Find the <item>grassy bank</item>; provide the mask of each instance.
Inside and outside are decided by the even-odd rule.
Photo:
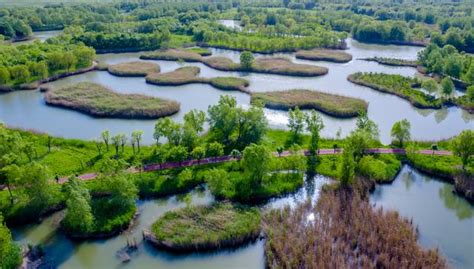
[[[257,238],[260,232],[260,214],[257,209],[239,207],[224,203],[225,204],[215,204],[211,206],[200,206],[188,207],[174,211],[167,212],[152,225],[152,234],[153,238],[150,241],[157,247],[173,251],[185,252],[190,251],[204,251],[224,248],[229,247],[236,247]]]
[[[48,105],[58,106],[75,110],[97,117],[123,118],[132,119],[152,119],[171,115],[179,111],[179,103],[173,101],[156,98],[143,95],[133,94],[119,94],[98,84],[84,82],[60,89],[54,89],[45,93],[45,100]]]
[[[374,208],[363,195],[359,195],[356,190],[330,190],[322,192],[315,206],[309,202],[293,208],[288,207],[271,211],[263,217],[263,230],[267,238],[265,245],[265,257],[267,266],[271,268],[287,267],[292,268],[323,268],[330,264],[338,268],[350,268],[354,267],[371,268],[377,267],[384,268],[416,267],[437,268],[447,268],[446,262],[436,250],[426,250],[418,245],[416,229],[409,220],[401,218],[397,212]],[[318,251],[308,251],[314,249]]]
[[[326,61],[338,63],[343,63],[350,62],[352,59],[352,55],[343,51],[336,50],[318,49],[315,49],[311,50],[303,50],[297,51],[294,56],[298,59],[303,59],[317,61]]]
[[[268,108],[275,109],[288,110],[297,107],[301,109],[314,109],[335,117],[347,118],[352,117],[356,117],[360,111],[367,111],[368,104],[364,101],[360,99],[342,96],[309,90],[294,89],[294,90],[257,93],[252,93],[252,102],[261,102]]]
[[[150,73],[156,73],[160,72],[160,68],[158,64],[148,62],[136,61],[132,61],[134,62],[129,62],[116,64],[108,66],[108,72],[114,75],[119,76],[126,76],[139,77],[148,75]]]
[[[233,77],[227,77],[205,78],[198,77],[200,71],[200,67],[190,66],[185,66],[187,67],[182,67],[170,72],[164,73],[153,73],[149,74],[146,78],[146,82],[157,85],[168,86],[175,86],[188,84],[195,83],[199,83],[208,84],[216,88],[224,90],[233,90],[247,92],[246,88],[250,83],[246,80],[241,78]]]
[[[458,106],[464,109],[469,112],[469,113],[474,114],[474,100],[469,98],[469,96],[468,95],[464,95],[456,98],[454,98],[453,102]]]
[[[401,66],[416,67],[419,65],[417,60],[409,60],[393,58],[379,57],[371,57],[369,58],[362,58],[361,60],[367,61],[371,61],[376,62],[383,65],[394,66]]]
[[[199,54],[191,51],[173,49],[169,50],[160,50],[144,54],[139,57],[142,59],[164,60],[173,61],[200,62],[214,69],[225,71],[241,71],[272,74],[308,77],[327,74],[328,68],[311,65],[293,63],[289,59],[281,57],[276,57],[266,58],[268,57],[257,58],[249,69],[242,68],[239,63],[235,63],[231,59],[224,57],[203,57]]]
[[[398,75],[385,74],[381,73],[366,73],[358,72],[348,76],[348,80],[353,83],[371,88],[378,91],[395,95],[407,100],[414,106],[420,108],[425,108],[438,109],[442,107],[443,101],[432,96],[428,95],[421,91],[413,88],[420,85],[416,79],[415,79]]]

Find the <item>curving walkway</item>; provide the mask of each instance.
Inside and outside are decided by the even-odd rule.
[[[153,164],[145,165],[142,171],[155,171],[178,168],[195,166],[197,165],[214,164],[226,162],[233,160],[238,159],[229,155],[224,156],[203,158],[204,159],[193,159],[180,162],[168,162],[160,164]],[[366,151],[367,153],[378,154],[389,154],[406,155],[406,149],[395,148],[373,148]],[[451,151],[441,150],[417,150],[418,154],[428,155],[449,156],[453,154]],[[328,155],[341,154],[344,149],[321,149],[316,152],[320,155]],[[87,173],[78,176],[78,178],[85,181],[97,178],[97,173]],[[275,156],[285,157],[293,154],[289,151],[285,151],[280,154],[273,152]],[[63,177],[58,180],[59,185],[65,183],[68,179],[68,177]],[[299,153],[308,157],[311,153],[307,150],[303,150]],[[129,169],[130,172],[135,173],[139,172],[142,170],[133,169]]]

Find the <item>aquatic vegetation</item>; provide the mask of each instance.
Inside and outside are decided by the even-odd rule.
[[[179,111],[179,103],[173,101],[136,94],[119,94],[98,84],[84,82],[60,89],[54,89],[45,93],[45,100],[48,105],[58,106],[80,111],[98,117],[131,118],[157,118],[171,115]]]
[[[241,78],[235,77],[225,77],[205,78],[197,77],[200,72],[200,68],[192,66],[185,66],[187,67],[182,67],[170,72],[164,73],[150,73],[146,78],[147,83],[158,85],[173,86],[189,84],[194,83],[200,83],[209,84],[214,87],[219,89],[226,90],[234,90],[246,92],[248,91],[245,89],[250,83],[246,80]]]
[[[192,206],[174,211],[167,212],[152,225],[152,234],[144,236],[157,247],[169,250],[182,252],[191,251],[204,251],[229,247],[236,247],[257,238],[260,233],[260,214],[258,209],[235,206],[225,203],[217,203],[211,206]]]
[[[364,58],[360,60],[371,61],[376,62],[380,64],[392,66],[402,66],[417,67],[419,64],[417,60],[409,60],[393,58],[379,57],[373,57],[369,58]]]
[[[134,62],[129,62],[116,64],[108,66],[107,71],[112,74],[118,76],[136,76],[138,77],[145,76],[151,73],[160,73],[160,66],[154,63],[139,61],[132,61]]]
[[[262,73],[295,76],[300,76],[307,77],[324,75],[328,72],[328,68],[313,65],[301,64],[297,64],[286,58],[282,57],[270,57],[272,58],[263,57],[255,59],[255,60],[250,68],[244,68],[238,63],[233,62],[231,59],[224,57],[203,57],[197,53],[183,50],[172,49],[168,50],[162,50],[146,53],[140,56],[141,59],[147,59],[162,60],[177,61],[181,60],[187,62],[200,62],[214,69],[225,71],[241,71]]]
[[[415,79],[399,75],[395,75],[379,73],[365,73],[360,72],[349,75],[348,80],[356,84],[368,87],[378,91],[395,95],[407,100],[416,107],[438,109],[442,107],[444,100],[438,99],[419,90],[415,89],[416,86],[419,86],[419,82]]]
[[[252,103],[262,102],[266,108],[288,110],[297,107],[301,109],[315,109],[331,116],[347,118],[357,116],[360,111],[367,111],[368,103],[360,99],[320,92],[309,90],[292,89],[294,90],[282,91],[277,91],[252,93]]]
[[[318,49],[314,49],[312,50],[302,50],[298,51],[295,53],[295,57],[299,59],[303,59],[317,61],[326,61],[340,63],[344,63],[348,62],[352,60],[352,55],[343,51],[336,50]]]
[[[293,268],[301,266],[305,268],[321,268],[330,264],[340,268],[359,266],[364,267],[416,267],[447,268],[446,262],[436,250],[425,250],[417,244],[417,237],[415,228],[409,220],[402,219],[397,212],[373,208],[368,201],[355,190],[324,190],[314,206],[309,202],[299,205],[293,209],[289,207],[273,210],[263,216],[262,225],[266,236],[265,253],[266,262],[269,267]]]

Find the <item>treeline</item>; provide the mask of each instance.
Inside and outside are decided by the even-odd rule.
[[[59,44],[42,43],[38,41],[27,45],[14,46],[10,45],[0,45],[0,85],[13,86],[38,80],[46,78],[50,76],[62,73],[74,71],[78,69],[91,66],[96,52],[92,49],[83,45],[72,45],[57,43]]]
[[[427,48],[418,53],[418,61],[426,68],[427,72],[442,75],[446,75],[456,79],[461,80],[470,84],[474,84],[474,58],[468,54],[458,52],[452,45],[446,45],[441,48],[434,44],[430,44]]]

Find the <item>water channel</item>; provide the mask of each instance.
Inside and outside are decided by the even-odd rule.
[[[297,62],[320,65],[330,68],[326,76],[307,78],[250,73],[217,71],[199,63],[189,63],[181,64],[176,62],[154,61],[161,66],[162,72],[171,71],[183,65],[192,65],[201,67],[201,77],[234,76],[244,77],[250,81],[249,91],[269,91],[299,88],[312,89],[332,93],[361,98],[369,102],[368,115],[379,125],[382,143],[390,143],[390,130],[394,122],[406,118],[411,122],[413,139],[433,140],[451,137],[463,130],[474,128],[474,115],[455,107],[445,108],[440,110],[418,109],[399,97],[378,92],[371,89],[353,84],[346,80],[347,75],[358,71],[379,72],[412,76],[416,74],[416,69],[408,67],[391,67],[357,59],[372,56],[415,59],[420,47],[364,44],[348,39],[349,51],[354,58],[351,62],[343,64],[296,60],[292,54],[278,54],[292,58]],[[139,129],[145,131],[144,140],[147,144],[152,142],[154,120],[97,119],[78,112],[44,105],[43,94],[36,90],[31,91],[20,91],[0,95],[0,120],[11,126],[37,130],[55,135],[71,138],[91,139],[98,136],[103,129],[108,129],[113,133],[123,132],[130,133],[134,130]],[[51,86],[60,87],[83,81],[100,83],[120,93],[138,93],[176,100],[181,103],[181,111],[172,117],[180,122],[185,113],[192,109],[207,110],[208,106],[216,103],[220,95],[229,94],[235,97],[241,106],[249,106],[250,96],[240,92],[227,92],[216,89],[208,85],[192,84],[176,87],[158,86],[146,84],[144,78],[128,78],[113,76],[103,71],[95,71],[52,82]],[[326,128],[322,131],[323,136],[334,136],[340,128],[344,136],[355,127],[355,119],[338,119],[323,114],[323,118]],[[99,54],[97,59],[110,64],[137,60],[141,53]],[[272,128],[286,128],[287,112],[266,109],[265,112]],[[239,53],[232,50],[212,49],[213,54],[239,60]],[[257,57],[269,57],[261,55]]]

